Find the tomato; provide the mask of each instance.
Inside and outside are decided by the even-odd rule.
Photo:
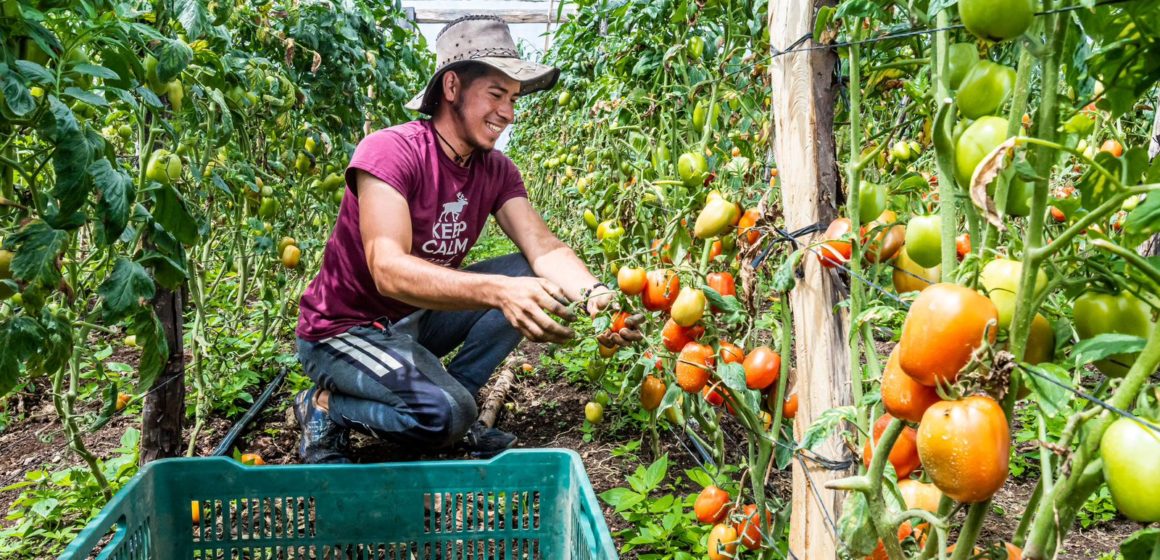
[[[695,342],[689,342],[681,350],[675,370],[675,375],[679,386],[688,393],[695,393],[700,391],[707,383],[709,376],[709,371],[715,364],[714,353],[711,347]]]
[[[760,236],[760,231],[755,228],[756,222],[760,219],[761,215],[756,208],[752,208],[744,211],[744,212],[738,223],[738,228],[739,236],[744,239],[751,245],[757,242]]]
[[[1124,150],[1122,144],[1114,139],[1109,139],[1101,145],[1100,151],[1108,153],[1117,158],[1122,157]]]
[[[763,390],[769,387],[779,379],[781,365],[781,359],[779,354],[766,346],[760,346],[750,351],[742,362],[746,373],[746,384],[749,389]]]
[[[699,339],[704,333],[704,328],[698,324],[687,328],[679,326],[671,317],[662,328],[662,341],[665,347],[672,352],[679,352],[689,342]]]
[[[709,260],[711,261],[715,259],[722,254],[723,244],[721,240],[715,240],[711,245],[710,249]]]
[[[928,268],[939,266],[941,262],[942,235],[941,231],[942,225],[941,216],[936,215],[912,217],[907,225],[905,236],[905,245],[907,256],[921,267]]]
[[[873,264],[888,261],[894,257],[904,244],[906,228],[902,224],[892,225],[896,220],[896,214],[892,211],[886,210],[867,226],[872,230],[884,225],[888,226],[878,232],[866,245],[864,255],[866,262]]]
[[[989,396],[971,396],[957,401],[945,401],[928,408],[918,429],[917,448],[925,471],[935,485],[947,496],[959,502],[976,503],[989,499],[1002,487],[1007,477],[1011,442],[1007,420],[1001,406]]]
[[[1022,217],[1027,217],[1030,213],[1030,209],[1031,199],[1034,193],[1034,184],[1025,181],[1015,176],[1011,181],[1008,187],[1007,201],[1005,211],[1007,215]],[[987,193],[993,200],[996,196],[998,181],[992,181],[987,187]]]
[[[655,410],[660,406],[667,389],[665,382],[661,379],[653,375],[649,374],[642,381],[640,392],[640,402],[643,409],[650,411]]]
[[[197,501],[191,501],[191,518],[193,524],[199,524],[201,519],[200,510],[200,503]]]
[[[606,240],[613,241],[619,240],[625,233],[625,229],[618,221],[612,220],[605,220],[598,225],[596,232],[597,239],[602,241]]]
[[[277,215],[280,208],[280,204],[276,198],[270,197],[262,197],[258,212],[259,217],[268,220],[274,219]]]
[[[906,426],[896,440],[888,456],[888,460],[894,467],[898,480],[905,479],[922,464],[919,458],[916,446],[916,432],[913,428]],[[889,414],[884,414],[875,421],[872,432],[872,437],[868,439],[863,448],[863,462],[868,468],[873,458],[873,452],[881,436],[889,424],[894,418]]]
[[[713,386],[707,385],[701,389],[702,397],[711,405],[715,407],[720,407],[725,401],[724,395],[719,387],[720,383],[719,382],[712,385]],[[732,408],[730,408],[730,412],[732,413]]]
[[[916,423],[921,421],[923,415],[928,408],[942,400],[934,388],[920,384],[903,371],[899,363],[899,349],[897,345],[890,354],[882,375],[881,390],[881,396],[884,408],[888,413],[901,419]]]
[[[685,51],[691,60],[697,61],[702,60],[705,42],[703,38],[696,35],[692,35],[686,40],[685,47]]]
[[[246,453],[240,455],[239,460],[242,464],[248,465],[255,466],[265,465],[265,462],[260,455],[252,453]]]
[[[705,206],[698,215],[694,227],[694,236],[699,239],[706,239],[718,236],[729,228],[735,215],[735,206],[731,202],[719,197],[711,197],[707,201]]]
[[[1160,521],[1160,470],[1156,469],[1160,462],[1160,436],[1133,419],[1121,417],[1110,425],[1101,438],[1100,455],[1103,460],[1103,471],[1116,508],[1125,516],[1135,521],[1146,523]],[[1156,425],[1156,418],[1149,421]]]
[[[131,400],[131,395],[123,393],[118,393],[116,400],[115,410],[119,412],[123,410]]]
[[[697,518],[701,523],[707,524],[720,522],[725,517],[730,500],[730,494],[714,485],[711,485],[704,488],[698,496],[694,504],[694,511]]]
[[[733,560],[736,556],[738,538],[737,531],[731,526],[719,523],[711,529],[707,542],[707,548],[709,560]]]
[[[620,330],[626,327],[626,321],[629,316],[628,312],[621,311],[614,314],[609,330],[613,333],[619,333]]]
[[[1053,220],[1057,223],[1061,223],[1066,222],[1067,218],[1063,211],[1057,207],[1053,206],[1050,209],[1050,213]]]
[[[1051,361],[1054,355],[1055,343],[1055,334],[1051,323],[1041,314],[1037,313],[1032,322],[1025,350],[1024,361],[1035,364]]]
[[[988,115],[995,114],[1010,95],[1015,83],[1016,73],[1014,69],[982,59],[976,63],[963,79],[956,95],[956,102],[960,112],[965,118],[976,119]]]
[[[594,212],[590,209],[586,209],[583,214],[583,219],[586,225],[591,229],[596,230],[598,227],[598,220]]]
[[[893,160],[900,163],[910,161],[916,154],[912,153],[909,144],[904,140],[900,140],[891,146],[890,151],[890,155]]]
[[[1125,291],[1117,295],[1088,291],[1075,300],[1073,307],[1076,331],[1081,339],[1090,339],[1100,334],[1111,333],[1125,334],[1147,338],[1155,327],[1149,306],[1130,293]],[[1114,355],[1107,359],[1095,362],[1096,367],[1106,375],[1113,377],[1123,377],[1138,357],[1138,353]]]
[[[604,407],[600,402],[590,401],[585,406],[584,413],[585,411],[585,417],[588,422],[592,424],[598,424],[602,423],[604,414]]]
[[[598,348],[599,354],[602,358],[610,358],[615,355],[619,347],[615,345],[611,346],[606,346],[602,344],[598,344]]]
[[[980,283],[998,312],[999,324],[1002,328],[1009,328],[1014,316],[1016,301],[1019,296],[1017,292],[1022,268],[1022,262],[1014,260],[999,258],[988,263],[983,268],[980,274]],[[1030,297],[1037,297],[1047,287],[1047,275],[1041,268],[1037,275],[1034,292]]]
[[[295,245],[286,246],[281,255],[281,261],[285,268],[296,268],[299,264],[301,253],[300,249]]]
[[[783,417],[786,418],[791,419],[795,418],[798,408],[798,397],[797,393],[793,393],[783,402]]]
[[[647,273],[647,284],[641,295],[642,303],[646,309],[653,311],[668,311],[677,297],[680,290],[679,278],[672,271],[664,270],[652,270]]]
[[[911,479],[905,479],[898,482],[898,488],[907,509],[919,509],[931,512],[937,512],[939,504],[942,494],[935,485]]]
[[[876,547],[871,554],[865,557],[865,560],[889,560],[889,556],[886,551],[881,539],[879,539]],[[908,522],[904,522],[899,526],[897,535],[900,542],[911,536],[913,532],[912,525]]]
[[[859,190],[859,213],[860,223],[867,223],[875,219],[886,210],[888,202],[886,186],[863,181],[860,185]]]
[[[958,8],[963,24],[969,32],[982,39],[997,42],[1015,38],[1023,34],[1031,25],[1034,14],[1033,0],[960,0]]]
[[[988,154],[1007,139],[1007,120],[996,116],[983,116],[968,126],[956,140],[955,154],[955,177],[962,189],[969,189],[972,176],[977,166],[984,158]]]
[[[702,318],[707,301],[703,291],[699,289],[687,288],[681,289],[671,308],[671,318],[680,326],[685,327],[689,327],[696,323]]]
[[[892,282],[897,293],[901,294],[914,291],[922,291],[941,280],[941,265],[929,268],[922,267],[909,258],[904,246],[900,251],[896,260],[892,274]]]
[[[736,296],[735,280],[732,274],[728,272],[715,272],[707,275],[706,280],[707,285],[723,297]],[[714,313],[720,310],[713,308]]]
[[[277,250],[280,256],[284,251],[287,246],[292,245],[297,246],[297,241],[293,237],[287,236],[283,236],[279,242]]]
[[[990,300],[971,289],[948,283],[939,283],[931,286],[922,292],[912,304],[904,322],[899,347],[899,362],[902,369],[919,383],[929,386],[953,382],[962,368],[969,362],[975,349],[981,345],[985,333],[990,343],[994,343],[998,329],[998,312]]]
[[[710,117],[709,103],[705,101],[700,101],[695,106],[693,114],[693,126],[694,132],[699,133],[702,131],[706,123],[706,117],[710,118],[711,123],[716,123],[720,115],[720,105],[715,103],[713,105]]]
[[[762,535],[762,523],[755,504],[748,504],[743,508],[744,519],[735,523],[734,527],[741,538],[742,544],[748,549],[753,550],[762,547],[764,539]],[[772,523],[772,512],[766,509],[766,530]]]
[[[567,107],[572,99],[572,95],[570,91],[565,90],[560,93],[557,99],[558,106],[563,107]]]
[[[623,267],[617,272],[617,280],[619,289],[626,295],[633,296],[640,294],[645,288],[647,276],[646,272],[643,268]]]
[[[971,253],[972,247],[971,241],[969,233],[964,233],[956,237],[956,255],[958,261],[962,261],[965,257],[967,255]]]
[[[678,173],[684,185],[689,188],[702,186],[708,174],[708,163],[704,155],[695,151],[690,151],[682,154],[677,161]]]
[[[827,240],[814,250],[819,259],[821,265],[826,268],[832,268],[843,265],[849,260],[852,253],[852,243],[841,239],[852,231],[852,222],[847,218],[839,218],[832,221],[823,234],[823,238]]]
[[[971,69],[979,60],[978,50],[974,43],[957,43],[949,46],[947,54],[947,76],[950,88],[953,90],[957,90],[963,80]]]
[[[174,112],[181,112],[183,105],[183,101],[185,93],[182,84],[180,80],[175,79],[166,84],[166,96],[171,107]]]
[[[125,346],[132,347],[137,347],[137,339],[136,335],[129,335],[124,338],[123,342]]]
[[[743,364],[746,354],[742,348],[730,342],[723,340],[719,342],[719,353],[722,363],[736,363]]]
[[[146,178],[168,186],[175,179],[180,179],[183,169],[183,165],[180,156],[173,154],[167,150],[163,149],[158,149],[151,154],[146,167]]]

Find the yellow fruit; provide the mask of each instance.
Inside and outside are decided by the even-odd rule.
[[[281,257],[282,264],[287,268],[295,268],[298,266],[301,254],[300,249],[294,245],[287,245],[283,250]]]

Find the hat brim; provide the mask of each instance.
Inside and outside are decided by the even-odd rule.
[[[436,95],[438,88],[432,87],[438,83],[445,72],[459,68],[473,62],[482,63],[500,71],[510,78],[521,83],[520,94],[521,96],[553,88],[559,79],[560,70],[555,67],[508,57],[481,57],[448,64],[436,71],[434,75],[423,90],[404,106],[407,109],[429,115],[433,115],[438,102]]]

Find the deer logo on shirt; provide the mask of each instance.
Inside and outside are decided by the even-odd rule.
[[[429,261],[438,264],[447,265],[457,256],[468,250],[468,240],[461,237],[467,229],[467,223],[460,220],[463,211],[469,202],[462,193],[456,193],[457,201],[444,203],[442,211],[432,229],[432,238],[422,245],[422,249],[430,256]]]

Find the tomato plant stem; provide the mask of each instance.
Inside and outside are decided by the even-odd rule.
[[[974,555],[974,547],[979,535],[983,521],[990,508],[991,499],[981,502],[975,503],[970,506],[965,520],[955,544],[955,549],[951,560],[966,560]]]
[[[870,514],[870,520],[890,560],[899,560],[905,558],[897,536],[897,525],[892,523],[893,518],[888,514],[884,497],[883,472],[891,450],[906,426],[901,419],[895,418],[890,421],[874,448],[874,454],[866,476],[870,486],[865,492]]]
[[[861,183],[861,167],[858,160],[861,149],[861,129],[862,125],[861,104],[861,76],[860,72],[861,48],[855,44],[849,50],[850,86],[850,142],[849,161],[847,165],[849,197],[847,201],[847,213],[851,223],[851,258],[848,264],[853,277],[862,277],[862,248],[860,232],[862,226],[860,213]],[[856,332],[851,332],[849,336],[850,355],[849,360],[853,399],[855,403],[861,402],[864,377],[861,370],[861,339]],[[853,323],[862,313],[865,287],[862,282],[852,281],[850,285],[850,304],[849,317]],[[856,26],[852,36],[855,42],[861,38],[861,26]],[[870,345],[866,348],[867,353],[874,353],[874,346]]]
[[[938,176],[941,224],[941,269],[943,278],[953,278],[958,263],[955,246],[957,220],[954,179],[940,164]],[[932,58],[932,81],[935,86],[936,101],[946,99],[949,94],[948,69],[947,63],[948,39],[946,31],[937,31],[934,36],[934,48],[935,54]],[[947,28],[951,20],[949,15],[944,8],[936,14],[936,28],[941,29]]]

